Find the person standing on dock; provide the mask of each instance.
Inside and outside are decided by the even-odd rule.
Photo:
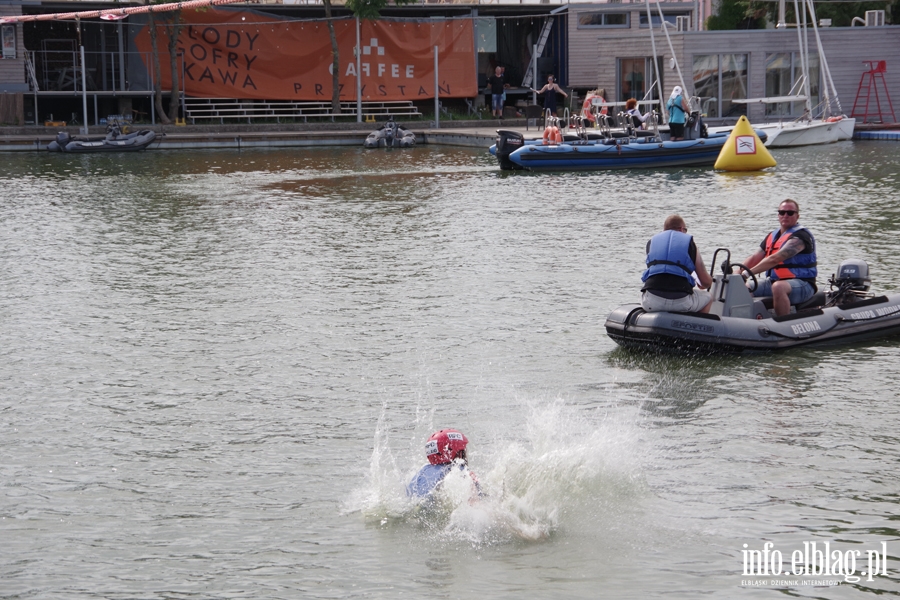
[[[503,110],[505,89],[509,87],[504,78],[504,70],[501,66],[497,66],[493,75],[488,78],[488,83],[492,96],[492,115],[500,119],[503,119]]]
[[[533,92],[544,95],[544,112],[550,111],[550,116],[555,117],[557,116],[557,99],[556,94],[560,93],[567,98],[568,94],[556,83],[553,75],[552,74],[548,76],[547,84],[539,90],[532,89]]]

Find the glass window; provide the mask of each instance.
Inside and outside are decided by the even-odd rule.
[[[748,54],[724,54],[722,55],[697,55],[693,56],[692,75],[695,96],[699,97],[701,115],[708,117],[735,117],[746,114],[746,104],[734,103],[733,100],[747,98],[748,75]]]
[[[619,101],[626,101],[631,98],[640,100],[644,98],[645,88],[644,82],[648,80],[646,73],[646,58],[635,58],[633,59],[619,59],[620,71],[619,91],[620,89]]]
[[[615,97],[610,97],[610,101],[617,99],[622,102],[626,101],[632,97],[640,101],[658,101],[658,90],[656,86],[656,78],[661,70],[661,56],[657,61],[655,70],[652,57],[641,57],[637,58],[623,58],[617,59],[617,88]],[[644,113],[653,110],[660,111],[658,104],[647,104],[641,103],[638,108]]]
[[[708,117],[720,117],[718,94],[719,83],[719,55],[694,55],[692,68],[694,95],[699,97],[701,115]]]
[[[720,56],[721,62],[721,109],[724,117],[736,117],[742,115],[746,115],[747,105],[742,103],[736,104],[731,101],[735,99],[744,99],[748,97],[748,54],[725,54]]]
[[[479,18],[475,20],[476,31],[477,51],[483,53],[493,53],[497,52],[497,35],[496,20],[493,18]]]
[[[613,27],[629,27],[629,17],[628,13],[594,12],[583,12],[578,14],[578,28]]]
[[[792,71],[792,53],[773,53],[766,56],[766,74],[765,78],[766,84],[765,97],[787,96],[791,92],[793,76]],[[793,114],[792,103],[779,103],[775,104],[766,104],[766,115],[788,115]]]
[[[689,13],[685,12],[679,12],[677,13],[662,13],[666,22],[674,26],[676,25],[677,16],[689,16]],[[658,29],[660,26],[660,17],[658,12],[656,12],[651,14],[651,21],[654,29]],[[640,13],[639,25],[643,28],[647,28],[647,21],[648,19],[646,11]]]
[[[766,55],[766,96],[804,95],[804,89],[801,82],[802,76],[802,67],[799,53],[772,53]],[[809,54],[809,82],[810,102],[811,106],[816,106],[819,101],[820,90],[819,71],[819,62],[817,54]],[[766,105],[766,115],[797,117],[803,114],[805,107],[805,102],[788,102]]]

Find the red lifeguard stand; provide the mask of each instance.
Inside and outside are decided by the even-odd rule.
[[[892,123],[896,122],[896,119],[884,77],[886,70],[886,61],[880,60],[878,61],[862,61],[867,70],[862,74],[852,112],[850,117],[861,118],[861,123],[865,123],[869,117],[877,118],[877,122],[885,123],[885,115],[890,114]],[[882,109],[877,82],[881,82],[889,111]],[[874,106],[870,105],[874,99]]]

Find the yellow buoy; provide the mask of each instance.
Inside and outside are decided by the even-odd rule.
[[[722,148],[714,166],[716,170],[735,171],[754,171],[774,166],[776,162],[768,150],[763,144],[753,129],[746,116],[741,116],[738,122],[730,134],[728,139]]]

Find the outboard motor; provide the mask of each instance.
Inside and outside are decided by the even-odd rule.
[[[849,259],[844,261],[839,265],[837,274],[828,279],[831,286],[831,300],[830,304],[839,305],[857,301],[862,298],[868,297],[871,282],[868,264],[863,259]]]
[[[54,151],[62,152],[66,151],[66,145],[72,141],[70,134],[66,132],[59,132],[56,139],[48,144],[47,150]]]
[[[509,155],[513,152],[524,146],[524,137],[521,133],[511,130],[501,129],[497,131],[498,135],[496,145],[496,153],[502,170],[520,170],[523,168],[509,160]]]
[[[848,259],[841,263],[838,269],[836,281],[839,283],[846,282],[855,291],[867,292],[870,288],[871,280],[869,274],[869,267],[865,260],[857,259]]]
[[[702,135],[701,126],[701,119],[699,111],[692,111],[687,116],[684,127],[684,139],[689,140],[695,140],[703,137],[707,137],[707,135]]]

